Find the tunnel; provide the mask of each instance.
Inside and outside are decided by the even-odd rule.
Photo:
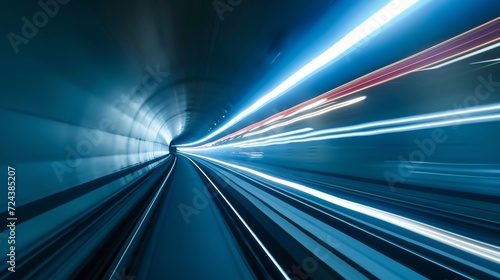
[[[175,155],[177,151],[177,148],[173,145],[169,145],[169,154],[171,155]]]
[[[19,0],[0,2],[0,27],[4,36],[0,48],[1,66],[0,113],[1,215],[5,225],[0,231],[0,279],[218,279],[500,279],[500,0],[455,1],[449,0],[320,0],[316,1],[254,0],[154,0],[150,1],[84,0]]]

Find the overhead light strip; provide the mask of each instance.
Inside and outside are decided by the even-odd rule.
[[[420,0],[393,0],[358,26],[328,49],[300,69],[282,83],[237,115],[232,119],[207,136],[197,141],[191,143],[176,145],[180,147],[185,146],[193,146],[204,142],[223,132],[246,117],[253,113],[263,106],[281,95],[294,86],[301,82],[306,78],[338,57],[349,50],[354,46],[373,33],[377,31],[399,15],[407,10]]]

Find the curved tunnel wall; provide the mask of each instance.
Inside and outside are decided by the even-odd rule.
[[[23,147],[22,154],[17,148],[5,149],[2,155],[2,159],[17,170],[16,206],[20,220],[24,218],[24,223],[18,226],[18,240],[23,241],[16,244],[19,251],[27,253],[41,240],[45,240],[56,234],[64,227],[112,197],[164,161],[164,157],[169,154],[168,145],[155,128],[154,122],[150,122],[149,127],[145,127],[143,122],[138,123],[125,115],[119,119],[108,117],[98,118],[94,111],[98,105],[89,101],[88,105],[90,109],[85,120],[93,119],[84,126],[80,124],[71,124],[47,118],[47,116],[5,109],[0,110],[0,118],[9,120],[5,127],[12,133],[4,135],[4,140],[18,147]],[[111,177],[121,172],[126,172],[127,176],[121,176],[104,181],[100,178]],[[43,213],[32,217],[30,215],[33,211]],[[113,111],[112,107],[100,112]],[[21,170],[31,170],[28,174]],[[31,156],[26,158],[20,154]]]

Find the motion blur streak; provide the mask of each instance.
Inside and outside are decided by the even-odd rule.
[[[495,141],[499,141],[500,99],[497,93],[500,83],[493,69],[471,68],[470,60],[498,56],[499,18],[431,48],[347,83],[328,92],[202,146],[189,148],[179,147],[179,152],[203,161],[207,168],[213,168],[210,163],[217,164],[221,171],[214,171],[220,176],[234,179],[223,172],[238,174],[263,186],[319,211],[333,211],[332,217],[346,216],[362,224],[360,228],[393,245],[464,277],[476,276],[480,274],[499,277],[500,251],[498,240],[500,216],[495,202],[500,196],[499,188],[500,176],[498,159],[487,156],[488,150],[498,152]],[[406,83],[415,86],[415,81],[422,81],[415,75],[431,75],[419,69],[440,70],[453,65],[458,68],[465,82],[455,86],[444,86],[440,83],[418,86],[418,92],[410,94],[416,100],[416,96],[437,91],[433,88],[447,88],[441,105],[427,108],[409,103],[419,114],[408,115],[394,108],[388,108],[391,114],[376,111],[373,121],[354,123],[342,120],[342,113],[351,108],[351,113],[366,107],[359,104],[388,104],[391,99],[373,95],[377,92],[389,91],[393,97],[401,90],[398,83]],[[474,141],[468,140],[477,149],[486,149],[484,154],[471,161],[471,152],[457,151],[452,158],[445,151],[453,151],[453,145],[461,145],[462,134],[483,129],[496,131]],[[384,150],[392,156],[366,149],[376,143],[385,141],[397,145],[405,144],[405,149],[397,154],[385,145]],[[378,159],[363,157],[354,148],[365,150]],[[399,228],[387,230],[388,226],[372,220],[373,218]],[[484,229],[480,236],[471,228],[477,226]],[[249,192],[259,200],[265,200],[250,188]],[[338,162],[319,153],[326,152],[333,158],[339,158]],[[456,263],[469,264],[467,269],[460,268]],[[341,139],[360,138],[351,142],[341,142]],[[456,225],[454,215],[460,218],[461,226]],[[474,79],[463,75],[475,71]],[[268,210],[249,197],[257,207]],[[465,84],[469,85],[469,92],[462,91]],[[350,94],[358,94],[355,98],[345,99]],[[317,150],[311,160],[310,150]],[[399,237],[410,243],[396,241]],[[388,115],[397,116],[393,118],[381,118]],[[432,218],[424,212],[440,217]],[[291,169],[298,175],[288,174]],[[409,232],[419,235],[410,237]],[[349,211],[364,215],[358,216]]]
[[[4,40],[0,46],[2,91],[0,95],[0,183],[0,212],[5,227],[0,230],[0,279],[105,279],[114,280],[167,279],[197,280],[314,279],[500,279],[500,0],[455,1],[451,0],[337,0],[333,1],[245,0],[122,1],[116,0],[19,0],[0,2],[0,30]]]
[[[440,113],[421,116],[382,121],[340,128],[323,130],[287,137],[278,137],[271,140],[261,141],[265,138],[259,139],[255,139],[254,142],[248,143],[242,142],[238,143],[237,147],[256,147],[273,145],[316,141],[351,137],[370,136],[391,133],[395,133],[418,130],[440,127],[485,122],[492,122],[500,120],[500,114],[495,114],[482,116],[461,118],[461,116],[467,115],[478,112],[484,112],[496,110],[500,110],[500,105],[469,110],[460,110],[450,113]],[[399,126],[381,129],[372,130],[340,134],[333,134],[333,133],[357,130],[362,130],[368,128],[387,126],[391,126],[396,124],[413,123],[420,121],[436,119],[454,117],[456,118],[452,120],[425,122],[403,126]],[[326,135],[320,137],[318,135]]]
[[[197,168],[210,183],[217,191],[231,209],[236,215],[238,218],[244,225],[253,237],[265,252],[271,260],[273,263],[279,270],[282,274],[282,276],[286,279],[290,279],[286,273],[281,267],[272,255],[270,254],[268,250],[262,243],[252,230],[236,210],[218,188],[195,162],[188,158],[188,160],[192,162],[191,163],[197,167]]]
[[[130,247],[142,226],[145,220],[150,212],[151,209],[154,205],[157,199],[164,187],[166,183],[169,178],[171,173],[175,166],[176,160],[175,158],[174,161],[170,170],[165,178],[161,184],[161,185],[159,189],[156,193],[145,212],[137,227],[132,236],[130,241],[126,247],[115,268],[111,273],[110,279],[114,279],[116,276],[118,269],[119,271],[120,266]]]
[[[472,64],[477,64],[484,63],[495,62],[500,61],[500,58],[496,58],[498,59],[492,59],[484,61],[480,61],[471,63]]]
[[[332,105],[312,113],[305,114],[301,116],[291,119],[292,120],[283,121],[277,124],[275,124],[264,129],[252,132],[247,133],[243,136],[246,137],[261,134],[268,131],[275,129],[279,127],[283,127],[294,123],[299,121],[318,116],[336,109],[342,108],[349,105],[354,104],[361,101],[367,97],[361,97],[357,98],[337,104]],[[301,110],[306,111],[310,108]]]
[[[481,49],[470,53],[466,55],[456,58],[441,64],[431,67],[422,70],[430,70],[437,69],[455,62],[465,59],[484,52],[498,47],[500,46],[500,43],[497,43]]]
[[[372,87],[395,79],[423,69],[429,66],[454,57],[500,40],[500,17],[469,31],[464,33],[419,53],[368,74],[336,88],[313,99],[298,105],[286,111],[278,113],[281,115],[286,115],[326,98],[333,100],[368,89]],[[245,132],[269,122],[269,120],[278,116],[274,115],[265,120],[254,124],[228,135],[208,144],[209,145],[237,136]],[[488,47],[486,51],[495,48]]]
[[[193,154],[189,154],[195,156],[225,165],[239,170],[244,171],[263,178],[286,186],[314,196],[321,199],[348,209],[373,217],[417,233],[430,238],[465,251],[495,262],[500,264],[500,247],[495,246],[452,233],[435,227],[384,211],[342,199],[314,189],[292,182],[265,174],[252,169],[210,158]]]
[[[393,0],[346,35],[328,49],[301,68],[273,90],[265,95],[225,124],[221,127],[207,136],[197,141],[190,143],[177,145],[180,146],[193,146],[204,142],[223,132],[235,124],[259,109],[267,103],[278,97],[313,73],[326,65],[353,47],[371,34],[378,30],[411,7],[420,0]],[[368,34],[365,30],[369,30]]]

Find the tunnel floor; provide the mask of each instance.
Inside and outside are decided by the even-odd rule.
[[[172,279],[255,279],[252,271],[243,257],[231,233],[214,203],[206,194],[204,183],[191,162],[182,156],[177,158],[177,162],[174,168],[172,177],[167,190],[164,194],[164,200],[158,210],[160,213],[149,238],[139,274],[137,279],[158,279],[163,276]]]

